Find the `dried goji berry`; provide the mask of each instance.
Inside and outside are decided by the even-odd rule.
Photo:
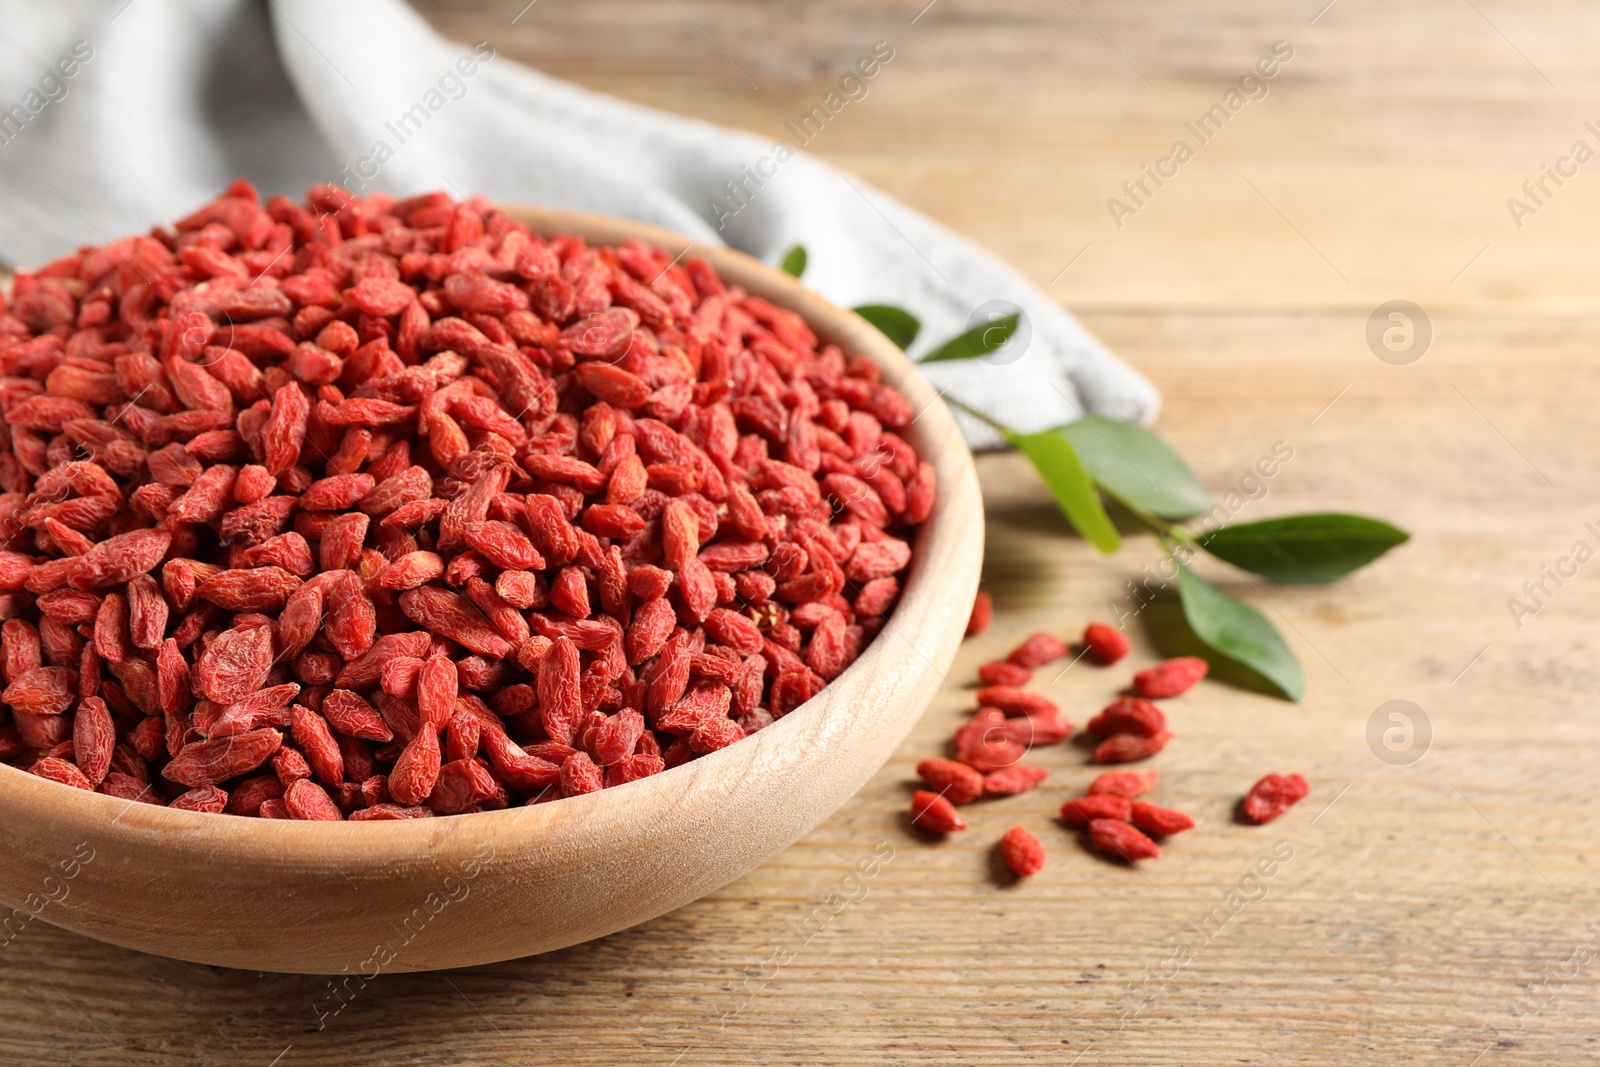
[[[1208,662],[1197,657],[1180,657],[1168,660],[1138,672],[1134,679],[1134,685],[1140,695],[1147,698],[1156,699],[1176,696],[1183,693],[1205,677],[1209,669]]]
[[[1123,697],[1113,701],[1087,723],[1085,728],[1093,736],[1103,738],[1118,734],[1133,734],[1141,736],[1152,737],[1164,731],[1166,727],[1165,715],[1152,701],[1141,697]]]
[[[1008,660],[1000,660],[982,664],[978,669],[979,677],[986,686],[999,686],[1020,687],[1032,679],[1032,671]]]
[[[1045,851],[1037,838],[1023,827],[1019,825],[1011,828],[1002,836],[999,846],[1002,857],[1013,873],[1020,877],[1028,877],[1038,873],[1045,865]]]
[[[921,828],[943,834],[964,830],[968,827],[946,796],[919,790],[914,793],[912,803],[912,822]]]
[[[1114,771],[1102,773],[1091,782],[1087,792],[1091,795],[1109,795],[1132,799],[1154,787],[1159,777],[1159,772],[1153,768],[1127,771]]]
[[[1195,821],[1187,814],[1141,801],[1134,801],[1131,805],[1130,822],[1150,836],[1166,836],[1192,828]]]
[[[1277,774],[1268,774],[1254,784],[1242,801],[1242,811],[1246,818],[1257,824],[1263,824],[1273,820],[1309,794],[1310,787],[1306,779],[1298,774],[1283,775]]]
[[[1131,812],[1130,802],[1124,797],[1108,794],[1094,794],[1066,801],[1060,811],[1062,820],[1072,826],[1087,826],[1092,820],[1127,820]]]
[[[981,705],[997,708],[1009,715],[1034,715],[1047,714],[1058,710],[1056,703],[1042,694],[1007,685],[991,685],[979,689],[975,697]]]
[[[1031,635],[1009,654],[1008,659],[1013,663],[1030,670],[1067,655],[1070,650],[1065,642],[1051,634],[1041,631]]]
[[[1126,656],[1131,646],[1127,637],[1118,630],[1106,624],[1097,622],[1086,625],[1082,641],[1097,661],[1105,665],[1114,664]]]
[[[944,759],[927,759],[918,763],[916,770],[919,777],[931,787],[950,800],[951,804],[966,804],[978,799],[984,793],[985,779],[981,774],[962,763]]]
[[[316,821],[343,821],[343,814],[324,790],[309,779],[298,779],[289,785],[284,794],[283,802],[290,819]]]
[[[1049,772],[1043,769],[1019,763],[985,775],[983,781],[984,791],[990,795],[1016,795],[1030,790],[1048,778]]]
[[[1111,856],[1131,862],[1159,857],[1162,851],[1148,836],[1127,823],[1110,819],[1094,819],[1089,824],[1090,841],[1095,848]]]
[[[1095,748],[1093,758],[1096,763],[1124,763],[1148,758],[1160,752],[1173,735],[1168,731],[1162,731],[1152,736],[1133,734],[1116,734],[1104,740]]]

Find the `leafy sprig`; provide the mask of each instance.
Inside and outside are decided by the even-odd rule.
[[[1381,520],[1354,514],[1314,513],[1192,530],[1183,523],[1215,510],[1209,491],[1173,448],[1148,428],[1090,415],[1046,431],[1023,433],[947,394],[945,401],[990,426],[1031,463],[1068,523],[1103,554],[1117,553],[1123,540],[1105,505],[1108,500],[1138,524],[1152,532],[1168,554],[1185,622],[1196,638],[1220,658],[1244,667],[1291,701],[1302,698],[1304,678],[1297,658],[1267,616],[1199,577],[1189,563],[1203,551],[1239,568],[1280,584],[1323,584],[1359,569],[1410,537],[1406,532]],[[1018,315],[980,324],[932,349],[918,363],[978,358],[1002,347],[1017,329]],[[906,310],[886,305],[867,305],[853,309],[904,350],[920,332],[920,321]]]

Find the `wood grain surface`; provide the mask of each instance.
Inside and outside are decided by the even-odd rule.
[[[1591,562],[1517,626],[1505,603],[1600,527],[1595,428],[1599,179],[1581,170],[1517,229],[1505,202],[1600,120],[1600,88],[1590,55],[1600,11],[1565,0],[1518,7],[1502,0],[1340,1],[1293,3],[980,3],[918,0],[757,5],[718,0],[539,2],[429,5],[438,26],[599,90],[775,135],[878,38],[894,41],[897,58],[812,148],[996,249],[1060,299],[1164,391],[1161,428],[1221,495],[1281,440],[1295,455],[1238,513],[1244,519],[1322,507],[1359,510],[1400,522],[1415,538],[1370,569],[1330,588],[1252,588],[1219,566],[1206,569],[1277,620],[1306,666],[1308,698],[1298,706],[1209,682],[1171,706],[1178,738],[1161,758],[1162,796],[1202,822],[1137,872],[1092,857],[1050,817],[1092,774],[1073,746],[1035,754],[1053,780],[1034,793],[972,809],[968,833],[937,844],[909,834],[904,818],[915,761],[937,752],[969,706],[972,670],[1036,627],[1075,632],[1158,555],[1139,537],[1109,562],[1064,533],[1044,494],[1013,457],[983,459],[989,533],[984,579],[1000,605],[994,630],[964,648],[945,688],[898,754],[852,803],[769,864],[689,907],[603,940],[534,959],[442,974],[382,976],[318,1029],[323,981],[167,963],[30,923],[0,954],[0,1051],[14,1063],[339,1065],[348,1064],[1430,1064],[1483,1066],[1600,1063],[1600,841],[1592,779],[1600,690]],[[1296,49],[1280,76],[1119,231],[1104,204],[1280,39]],[[1428,354],[1408,367],[1379,362],[1363,338],[1374,306],[1398,297],[1424,306],[1436,334]],[[1431,748],[1412,765],[1386,763],[1368,746],[1368,719],[1390,699],[1412,700],[1432,722]],[[1233,803],[1256,776],[1301,770],[1316,786],[1309,800],[1267,829],[1234,824]],[[997,880],[991,848],[1017,822],[1035,829],[1051,853],[1045,872],[1021,886]],[[1078,665],[1049,688],[1080,722],[1126,677]],[[1160,603],[1134,626],[1138,662],[1170,637]]]

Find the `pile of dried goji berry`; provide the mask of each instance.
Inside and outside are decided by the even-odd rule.
[[[1049,771],[1020,762],[1034,746],[1059,744],[1073,737],[1074,727],[1046,695],[1021,688],[1031,681],[1035,669],[1071,654],[1070,646],[1055,636],[1041,631],[1030,636],[1003,660],[990,661],[977,668],[982,685],[977,691],[978,713],[954,734],[954,759],[932,758],[919,762],[916,773],[929,788],[913,793],[912,824],[939,834],[968,829],[956,807],[989,797],[1013,795],[1028,791],[1048,779]],[[1104,772],[1091,783],[1085,796],[1066,801],[1059,814],[1064,825],[1085,830],[1091,847],[1129,863],[1162,855],[1157,840],[1194,827],[1189,815],[1137,799],[1159,781],[1156,769]],[[1156,700],[1182,695],[1207,675],[1208,663],[1196,657],[1179,657],[1142,670],[1133,677],[1134,696],[1117,697],[1086,724],[1085,731],[1094,741],[1092,760],[1098,764],[1118,764],[1145,760],[1161,752],[1173,735]],[[1242,816],[1257,824],[1269,822],[1310,792],[1303,776],[1272,774],[1258,781],[1241,802]],[[999,842],[1000,855],[1015,874],[1029,877],[1044,868],[1045,850],[1037,838],[1022,826],[1013,826]],[[1081,655],[1107,666],[1122,660],[1131,648],[1126,636],[1104,623],[1090,623],[1083,634]],[[969,637],[985,631],[992,620],[992,603],[987,593],[979,593],[967,628]]]
[[[542,237],[480,199],[359,197],[334,186],[313,186],[305,207],[278,196],[263,203],[243,181],[174,227],[86,249],[16,278],[9,303],[0,299],[0,664],[0,759],[67,785],[184,809],[302,819],[399,818],[476,811],[581,794],[654,774],[737,741],[805,702],[854,660],[897,602],[914,531],[934,506],[934,472],[899,434],[914,412],[870,361],[821,344],[797,314],[725,285],[707,263],[633,241],[596,248],[573,236]]]

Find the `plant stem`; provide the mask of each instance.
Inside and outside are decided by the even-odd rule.
[[[942,399],[948,404],[983,422],[1003,435],[1015,433],[1011,428],[985,414],[981,411],[946,393],[942,395]]]
[[[1199,543],[1187,529],[1179,525],[1167,522],[1128,501],[1102,485],[1098,487],[1115,501],[1131,515],[1157,534],[1165,547],[1169,541],[1182,542],[1192,548],[1199,548]]]
[[[1182,527],[1165,521],[1118,495],[1102,485],[1096,483],[1102,492],[1116,501],[1129,514],[1158,535],[1164,546],[1170,541],[1180,541],[1194,548],[1198,548],[1199,544],[1190,532]],[[1017,433],[1013,429],[953,396],[945,393],[942,398],[950,405],[981,421],[1005,436]]]

